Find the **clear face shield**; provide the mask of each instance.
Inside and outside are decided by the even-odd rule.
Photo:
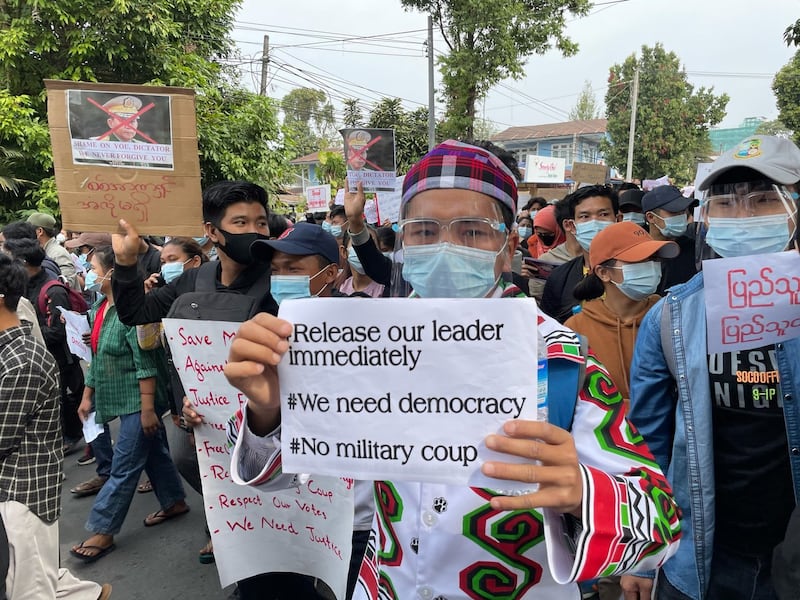
[[[417,195],[405,206],[399,222],[396,240],[395,264],[392,280],[392,296],[407,296],[412,290],[421,297],[436,298],[484,297],[493,291],[504,273],[511,271],[511,257],[516,244],[509,238],[518,236],[508,225],[499,203],[490,197],[457,190],[432,190]]]
[[[698,260],[715,256],[734,257],[779,252],[788,249],[797,229],[796,203],[786,188],[770,180],[712,185],[702,206],[697,242]]]

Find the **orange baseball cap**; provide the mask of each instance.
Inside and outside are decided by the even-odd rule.
[[[667,259],[676,257],[680,251],[680,247],[673,241],[656,241],[640,226],[632,222],[617,222],[598,232],[591,243],[589,253],[591,266],[597,266],[608,260],[615,259],[631,263],[643,261],[654,256]]]

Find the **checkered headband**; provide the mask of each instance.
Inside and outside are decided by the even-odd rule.
[[[414,164],[406,175],[403,184],[401,208],[416,195],[426,190],[439,189],[461,189],[479,192],[495,199],[506,206],[515,214],[518,195],[515,179],[510,170],[495,155],[484,149],[453,140],[448,140],[433,148],[421,160]]]

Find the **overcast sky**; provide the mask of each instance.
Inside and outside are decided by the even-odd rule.
[[[556,51],[528,58],[523,80],[509,80],[494,88],[478,111],[499,128],[567,121],[566,114],[574,105],[585,80],[591,81],[598,101],[604,98],[609,67],[641,48],[659,42],[679,56],[694,86],[713,86],[717,93],[725,92],[731,97],[722,126],[733,127],[749,116],[778,117],[770,79],[794,54],[783,42],[783,30],[800,16],[798,0],[768,0],[757,3],[744,0],[627,0],[609,5],[608,0],[599,0],[589,16],[568,23],[568,35],[581,46],[577,56],[563,59]],[[232,35],[242,52],[242,80],[255,91],[259,86],[261,49],[264,34],[270,35],[269,95],[279,98],[295,87],[319,87],[327,92],[338,110],[342,97],[360,97],[368,106],[382,97],[401,97],[407,109],[427,104],[428,82],[424,48],[426,16],[403,10],[399,0],[302,0],[278,3],[259,0],[244,0]],[[437,52],[445,50],[444,42],[436,36],[433,44]]]

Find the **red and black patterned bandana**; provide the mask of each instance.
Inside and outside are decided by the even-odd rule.
[[[495,199],[506,206],[515,214],[518,195],[516,181],[510,170],[495,155],[484,149],[453,140],[448,140],[435,147],[411,168],[404,178],[401,208],[417,194],[430,189],[461,189],[479,192]]]

